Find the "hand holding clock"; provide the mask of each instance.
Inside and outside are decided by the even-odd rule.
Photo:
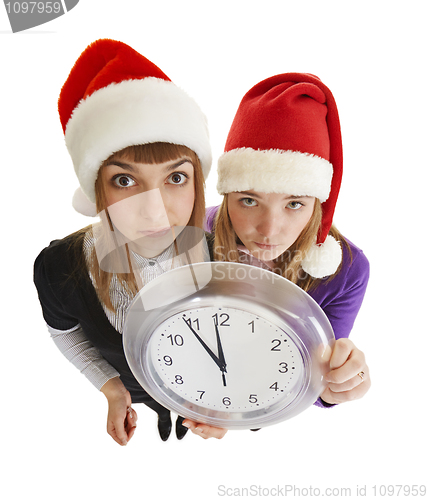
[[[320,396],[323,401],[330,404],[338,404],[358,399],[364,396],[370,388],[371,384],[369,369],[366,363],[364,353],[355,346],[349,339],[343,338],[336,341],[334,345],[330,359],[330,365],[331,371],[325,376],[328,386]]]
[[[190,429],[194,434],[198,435],[204,439],[214,438],[218,439],[222,439],[227,432],[227,430],[225,429],[215,427],[204,424],[198,423],[187,419],[184,420],[182,425]]]

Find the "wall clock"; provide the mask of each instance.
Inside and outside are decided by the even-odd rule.
[[[155,399],[173,412],[195,421],[227,429],[253,429],[275,424],[298,414],[313,404],[326,386],[323,377],[328,370],[329,355],[334,342],[334,335],[330,323],[322,310],[310,296],[291,282],[269,271],[239,263],[213,262],[180,267],[158,277],[143,288],[135,298],[127,314],[123,336],[125,355],[133,374],[144,389]]]

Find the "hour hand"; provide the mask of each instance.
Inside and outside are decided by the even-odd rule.
[[[191,318],[187,319],[183,318],[183,320],[195,336],[200,343],[215,362],[220,369],[221,371],[225,371],[225,365],[213,352],[193,328],[191,324]]]

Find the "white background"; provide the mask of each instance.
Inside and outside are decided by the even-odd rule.
[[[102,499],[133,498],[216,499],[227,488],[263,487],[262,496],[278,493],[277,486],[294,485],[300,488],[351,488],[353,497],[372,496],[374,484],[423,484],[426,479],[426,359],[427,339],[426,248],[427,92],[427,43],[424,1],[358,1],[221,0],[211,1],[82,0],[69,14],[26,32],[12,34],[4,8],[0,6],[1,102],[1,166],[2,262],[1,420],[2,488],[7,499],[56,498]],[[215,160],[221,153],[229,127],[242,95],[257,82],[278,73],[297,71],[316,73],[334,92],[340,113],[344,143],[344,179],[334,221],[341,231],[367,253],[373,271],[365,301],[351,337],[366,354],[374,384],[365,398],[327,411],[314,407],[288,422],[256,432],[230,431],[223,440],[203,440],[191,434],[179,443],[173,436],[166,444],[157,437],[155,413],[138,404],[139,426],[130,444],[122,449],[105,433],[106,401],[57,351],[46,330],[32,279],[32,264],[40,249],[91,221],[73,211],[70,200],[77,184],[56,111],[58,93],[76,59],[90,42],[105,37],[124,41],[154,62],[176,83],[196,99],[208,117]],[[207,182],[207,204],[217,204],[215,164]]]

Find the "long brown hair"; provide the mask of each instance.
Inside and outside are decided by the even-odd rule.
[[[194,168],[194,180],[195,200],[192,213],[187,225],[202,228],[205,211],[204,180],[200,160],[194,152],[185,146],[167,143],[158,142],[143,145],[131,146],[113,154],[102,163],[100,170],[114,160],[129,161],[139,163],[155,164],[173,160],[185,156],[189,156]],[[127,244],[121,251],[126,253],[126,259],[128,263],[128,271],[116,273],[106,271],[100,267],[95,248],[91,249],[90,258],[86,260],[83,252],[76,271],[90,272],[95,282],[95,287],[100,301],[105,304],[108,309],[114,311],[109,292],[112,279],[116,277],[127,293],[132,297],[142,288],[137,283],[133,269],[131,254]],[[97,213],[105,213],[108,226],[103,229],[107,236],[113,228],[108,213],[105,194],[100,174],[98,175],[95,185],[95,189]],[[73,235],[72,244],[75,248],[81,250],[84,238],[88,234],[94,235],[92,226],[87,226]],[[120,259],[121,257],[113,254],[112,258]],[[119,269],[113,264],[111,269]]]
[[[273,261],[275,265],[272,271],[288,279],[306,291],[315,288],[322,280],[314,278],[303,271],[301,263],[310,248],[315,240],[321,228],[322,216],[322,207],[319,200],[315,199],[314,209],[311,218],[294,243],[282,254]],[[214,260],[225,260],[235,262],[239,262],[239,253],[237,249],[237,244],[240,243],[231,223],[228,211],[228,195],[225,194],[216,216],[214,224],[215,237],[214,242]],[[347,242],[336,228],[332,226],[329,233],[344,246],[344,245],[350,250]],[[340,266],[334,275],[328,278],[331,279],[339,272]]]

